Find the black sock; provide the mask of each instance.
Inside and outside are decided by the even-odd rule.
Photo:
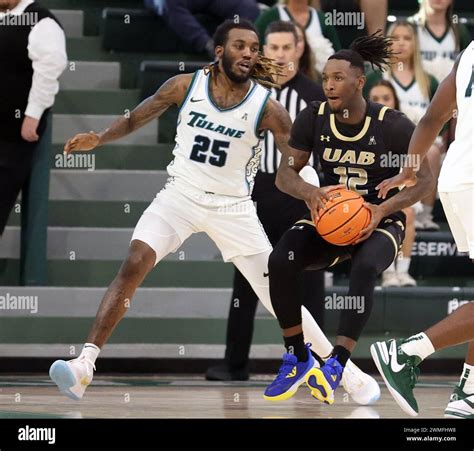
[[[284,341],[286,349],[287,349],[287,353],[295,355],[299,362],[306,362],[308,359],[308,355],[305,346],[303,335],[301,332],[300,334],[289,337],[284,337]]]
[[[338,345],[336,345],[333,350],[331,354],[331,357],[335,357],[342,366],[345,367],[347,362],[351,355],[351,352],[342,346]]]
[[[319,355],[312,350],[310,350],[310,351],[312,355],[317,361],[318,362],[320,367],[324,366],[325,362]]]

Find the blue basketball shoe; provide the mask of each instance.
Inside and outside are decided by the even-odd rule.
[[[311,395],[317,399],[327,404],[334,404],[334,393],[341,380],[344,368],[342,366],[335,357],[334,357],[327,360],[324,366],[320,368],[314,368],[307,372],[306,377],[306,382],[311,391]]]
[[[305,382],[305,376],[317,363],[310,350],[310,344],[305,345],[308,356],[308,360],[305,362],[298,362],[296,355],[285,353],[283,356],[283,362],[275,379],[266,389],[263,395],[265,399],[272,401],[281,401],[291,398],[296,392],[299,386]]]

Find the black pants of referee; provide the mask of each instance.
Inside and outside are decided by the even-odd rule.
[[[258,303],[258,298],[248,282],[239,271],[235,268],[232,298],[230,305],[227,329],[225,360],[230,370],[236,370],[246,368],[249,360],[249,353],[253,334],[255,313]],[[267,174],[259,172],[256,177],[252,198],[256,203],[257,213],[262,224],[272,245],[275,246],[284,233],[299,219],[309,211],[303,201],[294,198],[278,190],[275,185],[275,174]],[[299,300],[311,313],[321,327],[323,327],[324,303],[324,271],[303,271],[300,276],[299,291]]]
[[[25,141],[13,142],[2,141],[0,138],[0,236],[3,234],[6,224],[20,192],[28,179],[32,166],[34,152],[36,148],[36,143],[30,143]]]

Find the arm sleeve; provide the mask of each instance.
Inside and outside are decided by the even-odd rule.
[[[396,154],[407,154],[411,137],[415,129],[415,124],[405,116],[402,112],[395,110],[388,110],[384,120],[385,132],[384,134],[387,138],[386,143],[387,147],[386,150]]]
[[[45,110],[53,105],[55,96],[59,89],[59,85],[58,78],[67,66],[66,42],[64,32],[56,22],[50,18],[45,18],[37,23],[30,32],[28,40],[28,55],[32,62],[33,71],[32,84],[29,94],[27,107],[25,111],[25,115],[39,120]]]
[[[314,147],[314,124],[316,117],[314,114],[314,104],[311,104],[297,115],[292,126],[290,138],[288,144],[295,149],[308,152],[312,152]],[[318,106],[320,102],[317,102]]]

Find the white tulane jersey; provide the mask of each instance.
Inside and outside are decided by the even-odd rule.
[[[424,95],[415,79],[407,86],[403,86],[395,77],[391,77],[389,73],[383,72],[383,78],[391,82],[394,87],[400,102],[400,109],[403,113],[408,115],[407,110],[411,108],[420,108],[424,114],[430,102],[430,98]]]
[[[202,70],[197,70],[193,77],[180,110],[177,125],[176,144],[173,151],[174,159],[167,167],[169,175],[183,180],[201,190],[221,195],[240,197],[248,197],[252,192],[254,181],[260,162],[262,136],[258,132],[266,103],[270,95],[270,91],[252,80],[249,91],[240,103],[230,108],[220,109],[211,97],[210,90],[211,76]]]
[[[455,135],[455,140],[450,146],[443,164],[440,175],[438,185],[438,191],[444,192],[460,191],[474,186],[474,41],[471,41],[470,45],[465,49],[460,59],[457,70],[456,79],[457,121]]]
[[[456,59],[457,54],[455,37],[453,29],[450,27],[444,35],[439,38],[432,33],[428,26],[423,27],[421,26],[417,26],[418,35],[420,46],[421,55],[423,60],[430,61],[436,58],[449,59],[453,61]]]
[[[310,17],[306,26],[305,32],[308,38],[311,36],[323,36],[318,14],[315,8],[310,7],[309,10]],[[278,10],[279,14],[280,20],[285,21],[295,21],[291,15],[285,5],[277,5]]]

